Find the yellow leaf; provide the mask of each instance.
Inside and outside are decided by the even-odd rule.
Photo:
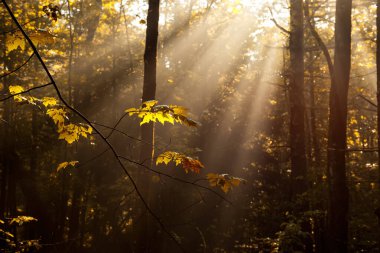
[[[72,166],[73,168],[77,163],[78,165],[79,161],[71,161],[69,162],[63,162],[58,165],[56,171],[58,172],[63,169],[64,169],[68,166]]]
[[[9,88],[9,90],[12,95],[20,93],[24,91],[24,88],[22,86],[14,85],[10,85]]]
[[[210,173],[208,174],[207,175],[207,179],[209,182],[210,186],[217,187],[215,186],[219,186],[223,192],[227,193],[231,188],[232,190],[232,186],[239,186],[241,182],[245,182],[245,180],[241,178],[231,176],[227,174],[220,174]]]
[[[22,50],[25,50],[25,40],[21,32],[19,31],[16,32],[10,35],[6,36],[6,52],[8,53],[19,48]]]
[[[54,43],[54,35],[50,33],[46,30],[39,29],[29,35],[30,39],[32,40],[35,45],[42,44],[47,44]]]
[[[16,224],[20,226],[24,223],[32,222],[33,221],[37,221],[37,219],[33,217],[27,216],[17,216],[16,218],[12,218],[9,224],[12,225],[12,224]]]
[[[54,108],[52,109],[48,109],[46,113],[48,115],[52,118],[55,124],[60,128],[63,123],[64,123],[66,116],[66,111],[62,110],[64,109],[58,109]]]
[[[159,102],[156,100],[151,100],[143,102],[142,107],[144,109],[150,110],[153,106],[154,106]]]
[[[44,97],[43,99],[42,97],[42,102],[45,107],[54,106],[58,103],[57,99],[56,99],[52,97]]]
[[[191,171],[195,173],[200,173],[200,169],[204,168],[203,164],[198,160],[187,156],[186,155],[171,151],[166,151],[158,156],[156,161],[156,165],[161,164],[159,163],[164,163],[167,165],[170,161],[174,162],[176,166],[181,165],[182,165],[182,167],[185,171],[187,174],[190,170]]]

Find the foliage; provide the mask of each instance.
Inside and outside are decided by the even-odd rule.
[[[235,186],[239,186],[241,182],[246,182],[244,179],[236,177],[231,176],[227,174],[220,174],[211,173],[207,174],[207,179],[212,187],[219,187],[223,190],[222,191],[226,193]]]
[[[137,108],[132,108],[125,110],[130,116],[135,115],[142,119],[140,125],[142,125],[151,122],[160,122],[162,125],[166,122],[172,123],[170,124],[178,123],[192,127],[196,127],[200,124],[188,117],[188,110],[182,106],[170,105],[158,105],[158,100],[151,100],[142,103],[141,107]]]
[[[17,216],[17,217],[9,219],[8,218],[6,222],[0,219],[0,251],[5,253],[18,252],[18,253],[25,252],[33,252],[40,249],[41,247],[39,240],[21,240],[17,239],[14,233],[10,232],[11,226],[17,226],[19,227],[25,225],[25,223],[35,222],[38,220],[33,217],[27,216]]]
[[[200,173],[200,170],[205,166],[198,160],[180,153],[175,152],[171,151],[166,151],[158,156],[156,160],[156,165],[163,163],[167,165],[171,162],[174,162],[176,166],[181,165],[187,174],[190,171],[196,173]]]
[[[30,104],[36,105],[41,104],[45,107],[46,113],[53,121],[56,124],[59,137],[57,138],[65,140],[67,143],[71,144],[76,141],[81,137],[87,138],[88,136],[92,134],[93,128],[86,124],[81,124],[67,123],[68,118],[67,115],[67,111],[64,107],[60,105],[57,99],[52,97],[44,97],[40,99],[30,95],[27,96],[18,94],[26,90],[21,86],[16,85],[12,85],[8,87],[10,92],[14,97],[15,102],[22,102],[24,101]]]
[[[75,167],[74,166],[80,162],[78,161],[71,161],[69,162],[63,162],[58,165],[56,169],[57,173],[58,172],[63,169],[64,169],[69,166]]]

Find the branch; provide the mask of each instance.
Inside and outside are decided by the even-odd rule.
[[[272,8],[268,8],[270,12],[272,17],[271,20],[275,25],[277,27],[283,32],[289,35],[290,33],[291,32],[280,25],[278,23],[275,18],[274,19],[273,13],[271,9]]]
[[[34,90],[46,87],[54,84],[51,82],[43,85],[42,85],[30,88],[30,89],[17,93],[10,95],[7,97],[0,99],[0,102],[2,102],[9,99],[19,95],[27,93],[33,90]]]
[[[80,112],[71,106],[69,104],[63,97],[55,81],[42,58],[38,51],[36,47],[30,38],[26,33],[9,7],[5,0],[1,0],[7,10],[12,19],[15,23],[23,35],[30,45],[38,59],[51,82],[55,90],[57,95],[60,100],[65,106],[67,108],[79,117],[84,121],[91,127],[92,127],[95,133],[99,134],[100,137],[109,148],[123,171],[127,176],[130,180],[138,196],[146,209],[150,214],[156,221],[165,233],[172,239],[182,252],[187,252],[182,246],[175,236],[170,232],[162,222],[160,218],[156,215],[145,200],[143,196],[137,186],[134,180],[127,169],[126,169],[114,147],[110,143],[106,137]],[[142,166],[142,164],[134,161],[135,164]]]
[[[362,95],[359,95],[357,96],[361,98],[371,105],[376,108],[378,107],[376,103],[373,102],[369,99]]]
[[[159,175],[164,176],[173,180],[176,181],[186,184],[192,185],[203,189],[213,193],[223,200],[232,205],[233,207],[233,203],[217,192],[207,187],[196,183],[198,180],[193,182],[187,181],[183,179],[175,177],[171,175],[158,171],[147,166],[141,163],[139,163],[133,160],[123,156],[119,156],[120,158],[125,160],[133,164],[139,165],[140,166],[150,171]]]
[[[34,51],[25,62],[13,70],[5,73],[0,76],[0,79],[12,74],[20,69],[28,63],[34,55]]]
[[[308,25],[312,34],[317,42],[325,57],[327,62],[330,76],[331,80],[333,79],[333,63],[330,54],[326,45],[321,38],[312,23],[312,21],[309,12],[309,0],[305,0],[304,11],[307,22]]]

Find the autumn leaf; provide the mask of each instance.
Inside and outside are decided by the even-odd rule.
[[[66,116],[66,111],[64,109],[60,108],[51,108],[53,109],[48,109],[46,113],[48,115],[52,118],[54,122],[58,127],[60,129],[64,123]]]
[[[17,217],[10,219],[12,220],[8,223],[11,225],[15,224],[19,226],[20,226],[24,223],[32,222],[33,221],[37,221],[37,219],[33,217],[27,216],[17,216]]]
[[[14,238],[14,235],[9,232],[5,231],[2,229],[0,229],[0,233],[1,233],[11,238]]]
[[[69,166],[75,167],[74,166],[80,162],[78,161],[71,161],[69,162],[63,162],[58,165],[56,171],[58,172],[63,169],[64,169]]]
[[[43,105],[46,107],[54,106],[57,105],[58,102],[57,99],[56,99],[52,97],[43,97],[42,100]]]
[[[47,30],[41,29],[39,29],[29,34],[30,39],[32,40],[35,45],[44,44],[49,44],[54,43],[54,37],[56,37]]]
[[[220,174],[211,173],[207,174],[207,179],[212,187],[219,187],[223,190],[222,191],[226,193],[235,186],[239,186],[241,182],[245,182],[247,181],[241,178],[231,176],[228,174]]]
[[[21,86],[15,85],[11,85],[8,87],[11,94],[16,96],[14,96],[14,100],[17,102],[21,102],[25,100],[25,98],[23,96],[19,95],[14,95],[16,94],[20,93],[24,91],[25,91],[23,87]]]
[[[169,162],[174,162],[176,166],[181,165],[187,174],[190,170],[191,171],[195,173],[200,173],[200,169],[204,168],[204,165],[198,160],[180,153],[175,152],[171,151],[166,151],[158,156],[156,160],[156,165],[163,163],[168,166]]]
[[[6,49],[6,53],[8,53],[19,48],[22,50],[25,50],[25,41],[23,35],[20,31],[16,31],[16,32],[9,34],[11,35],[6,36],[6,44],[5,42]]]
[[[164,125],[166,121],[172,124],[177,123],[193,127],[199,126],[199,123],[193,120],[188,117],[188,110],[183,107],[175,105],[158,105],[158,100],[151,100],[143,103],[140,108],[130,108],[125,111],[130,116],[137,115],[137,117],[142,119],[140,125],[146,124],[152,122],[158,122]]]

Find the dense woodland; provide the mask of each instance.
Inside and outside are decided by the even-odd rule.
[[[380,0],[75,0],[1,0],[0,10],[0,252],[212,252],[216,253],[253,252],[380,252],[380,134],[380,92],[380,9]]]

